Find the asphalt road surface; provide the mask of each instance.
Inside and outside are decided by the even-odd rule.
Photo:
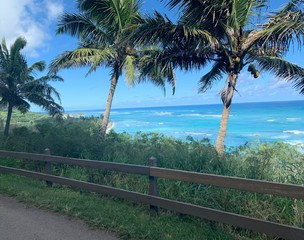
[[[0,196],[0,239],[3,240],[117,240],[119,239],[112,234],[99,230],[92,230],[82,222],[78,220],[71,220],[64,216],[44,210],[35,208],[30,208],[14,199],[9,197]]]

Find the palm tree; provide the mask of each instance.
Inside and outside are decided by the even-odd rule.
[[[228,120],[234,93],[237,89],[238,76],[242,70],[247,69],[255,78],[259,77],[261,71],[268,71],[277,77],[294,83],[294,87],[302,94],[304,94],[304,72],[303,68],[284,59],[290,48],[296,46],[302,47],[304,34],[304,27],[303,0],[292,0],[279,11],[266,15],[268,0],[168,0],[167,5],[171,8],[179,8],[180,16],[176,24],[171,21],[166,17],[156,12],[153,16],[147,17],[135,33],[134,38],[139,44],[156,44],[162,48],[162,52],[156,55],[154,61],[169,64],[174,68],[178,67],[185,70],[200,69],[212,63],[211,70],[199,79],[200,92],[204,92],[212,87],[214,83],[222,79],[225,74],[227,78],[221,92],[221,98],[224,106],[218,135],[215,146],[221,156],[224,152],[224,142],[227,130]]]
[[[135,30],[141,20],[139,11],[140,5],[140,0],[77,0],[77,6],[80,13],[67,13],[63,15],[59,23],[57,31],[58,34],[66,33],[79,38],[79,47],[72,51],[66,51],[55,59],[50,65],[50,72],[56,72],[63,68],[67,68],[85,66],[91,66],[87,74],[91,73],[101,66],[105,66],[111,68],[110,88],[105,110],[103,117],[101,130],[103,135],[106,133],[113,98],[118,81],[120,76],[125,72],[125,78],[130,85],[135,84],[136,80],[140,79],[144,80],[150,75],[151,81],[159,85],[164,86],[164,79],[167,73],[151,74],[137,74],[138,56],[138,51],[134,44],[129,37],[131,32]],[[167,80],[173,82],[172,73]]]
[[[54,101],[53,95],[60,100],[59,94],[52,86],[47,83],[50,81],[62,81],[61,77],[54,75],[49,75],[38,78],[35,78],[37,72],[43,72],[45,69],[45,63],[42,61],[37,62],[30,66],[28,66],[25,58],[20,52],[26,45],[26,41],[24,38],[18,37],[12,45],[9,51],[4,38],[0,47],[0,106],[4,106],[7,107],[7,118],[4,130],[4,136],[8,135],[13,108],[16,108],[23,113],[26,113],[30,108],[30,103],[33,103],[45,109],[52,115],[61,114],[63,109],[59,104]]]

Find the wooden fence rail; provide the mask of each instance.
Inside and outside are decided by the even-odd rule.
[[[46,154],[34,154],[18,152],[0,151],[0,157],[8,157],[29,160],[43,161],[47,163],[53,162],[76,165],[93,168],[110,170],[130,173],[144,175],[148,176],[150,180],[150,188],[149,195],[110,187],[66,178],[50,175],[50,166],[47,167],[47,174],[40,173],[13,168],[0,166],[0,172],[15,174],[42,180],[47,181],[48,185],[52,183],[56,183],[73,187],[82,188],[87,190],[134,201],[140,203],[149,204],[151,208],[157,211],[158,207],[206,219],[236,226],[251,230],[265,233],[271,236],[275,236],[289,240],[304,239],[304,229],[262,220],[231,213],[167,199],[161,198],[157,196],[157,177],[210,185],[232,188],[249,191],[263,193],[285,196],[295,198],[304,199],[304,186],[284,184],[238,178],[182,171],[169,169],[157,168],[155,159],[149,159],[149,166],[143,166],[127,164],[122,164],[98,161],[86,160],[53,156]]]

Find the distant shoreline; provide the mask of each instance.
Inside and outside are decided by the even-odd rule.
[[[84,115],[86,114],[81,112],[79,113],[64,113],[63,116],[64,119],[71,118],[87,117]],[[107,126],[106,133],[107,134],[115,127],[115,123],[113,121],[109,121]]]
[[[65,119],[70,118],[74,118],[85,117],[85,114],[81,112],[77,113],[63,113],[63,118]]]

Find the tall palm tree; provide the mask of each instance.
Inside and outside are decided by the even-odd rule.
[[[278,77],[294,83],[294,87],[302,94],[304,94],[304,68],[283,59],[291,47],[303,45],[304,27],[303,0],[291,0],[279,11],[266,15],[267,5],[269,1],[265,0],[166,0],[170,8],[179,8],[180,16],[176,24],[171,21],[166,17],[156,12],[153,16],[147,17],[134,34],[134,39],[141,44],[156,44],[162,48],[162,52],[156,56],[155,62],[163,62],[163,64],[171,64],[174,68],[178,67],[185,70],[201,69],[208,64],[213,63],[210,71],[201,77],[199,81],[200,87],[200,92],[204,92],[212,87],[214,83],[222,79],[225,74],[227,78],[220,94],[224,105],[218,136],[216,142],[216,149],[221,156],[224,152],[224,142],[227,130],[228,120],[234,93],[237,89],[238,76],[243,69],[248,70],[255,78],[259,77],[261,71],[268,71]]]
[[[13,107],[25,114],[30,108],[30,103],[33,103],[45,109],[52,115],[61,114],[63,109],[59,104],[55,102],[53,95],[60,100],[59,94],[52,86],[47,83],[50,81],[63,81],[59,76],[53,74],[44,76],[39,78],[35,78],[37,72],[43,72],[46,66],[44,62],[42,61],[37,62],[30,66],[27,65],[27,61],[20,51],[26,46],[26,41],[24,38],[18,37],[8,50],[5,39],[4,38],[0,46],[0,106],[3,106],[7,107],[7,118],[4,130],[4,135],[8,136]]]
[[[140,74],[136,71],[138,63],[138,51],[134,44],[129,37],[131,32],[137,28],[138,24],[141,20],[139,9],[140,9],[140,0],[77,0],[77,6],[80,13],[67,13],[62,16],[58,26],[57,33],[60,34],[66,33],[79,38],[79,47],[72,51],[66,51],[55,59],[50,65],[50,72],[56,72],[63,68],[67,68],[85,66],[91,66],[87,74],[91,73],[101,66],[105,66],[111,68],[110,88],[102,123],[102,133],[105,135],[109,119],[112,102],[116,87],[120,76],[125,72],[125,78],[130,85],[133,85],[137,79],[145,79],[150,75],[152,81],[159,85],[164,86],[164,80],[167,73],[155,74]],[[173,81],[172,74],[171,74],[168,82]]]

